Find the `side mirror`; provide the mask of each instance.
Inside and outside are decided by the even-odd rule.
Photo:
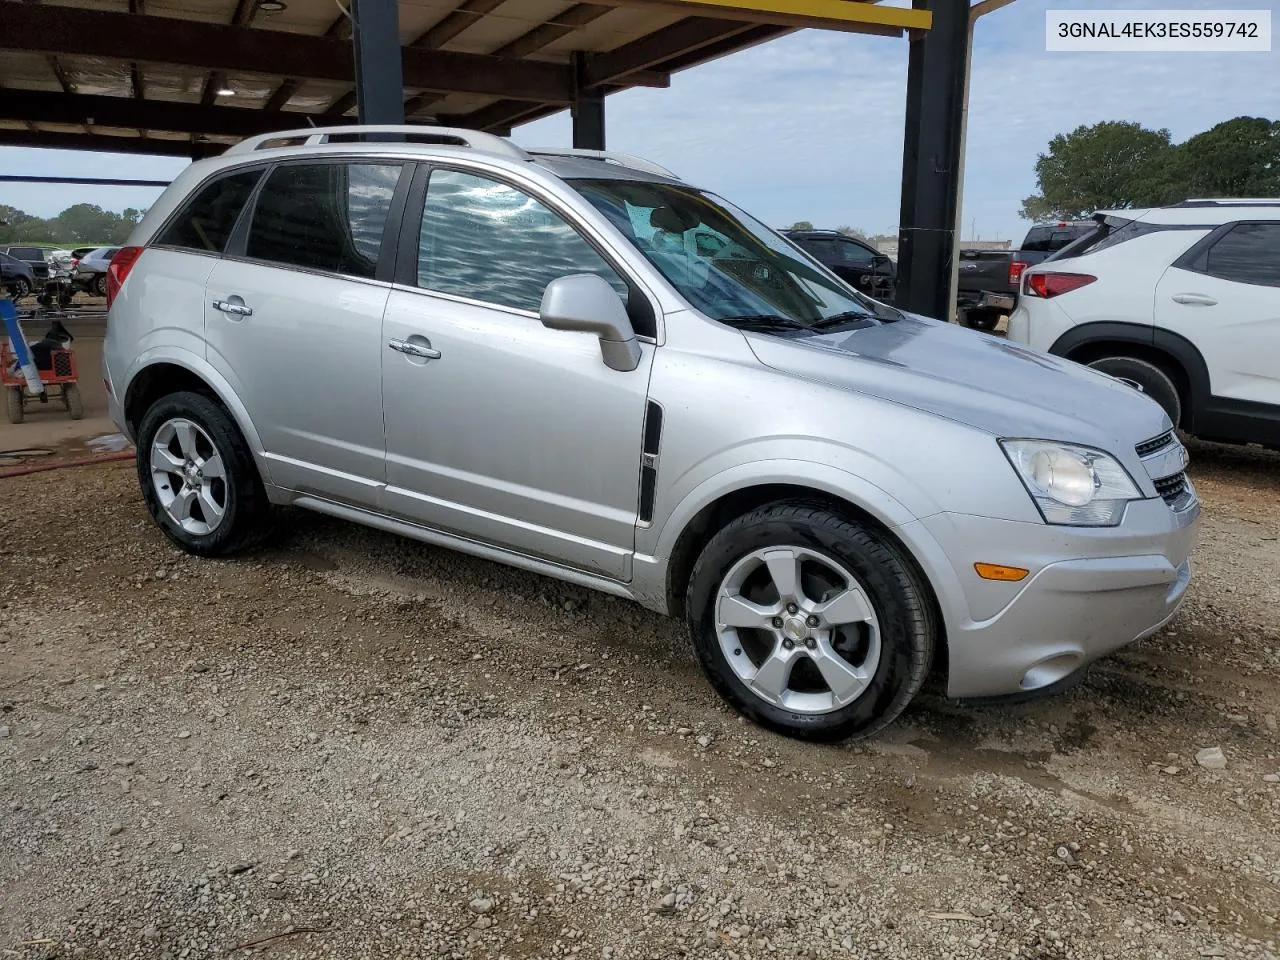
[[[639,365],[641,349],[624,305],[614,288],[602,277],[596,274],[578,274],[558,278],[550,282],[545,289],[540,308],[540,320],[548,329],[594,333],[599,339],[602,358],[607,367],[621,371],[634,370]]]

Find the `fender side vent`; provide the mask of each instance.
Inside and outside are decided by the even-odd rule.
[[[643,443],[643,453],[652,456],[656,456],[659,450],[661,439],[663,412],[662,407],[650,399],[647,403]]]

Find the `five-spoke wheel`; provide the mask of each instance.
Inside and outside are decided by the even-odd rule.
[[[751,719],[788,735],[825,741],[872,735],[901,713],[926,679],[936,636],[931,601],[902,549],[885,532],[821,504],[782,501],[761,507],[726,524],[703,548],[691,576],[685,604],[692,637],[705,673],[718,692]]]

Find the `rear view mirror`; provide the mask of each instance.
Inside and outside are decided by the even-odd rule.
[[[641,350],[625,307],[614,288],[602,277],[596,274],[577,274],[554,279],[545,288],[540,310],[540,320],[548,329],[594,333],[598,337],[603,361],[611,369],[622,371],[634,370],[639,365]]]

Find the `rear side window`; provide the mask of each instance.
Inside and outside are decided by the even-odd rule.
[[[390,207],[404,165],[372,162],[289,164],[274,169],[258,195],[245,250],[247,257],[287,265],[369,279],[375,276]]]
[[[855,265],[870,266],[874,260],[874,253],[861,245],[850,241],[841,241],[839,245],[840,255],[842,262]]]
[[[1219,278],[1242,283],[1280,287],[1280,223],[1243,223],[1237,225],[1208,248],[1204,255],[1202,271]]]
[[[221,253],[224,249],[240,212],[262,173],[260,169],[239,172],[220,178],[208,184],[195,194],[156,238],[155,244],[208,252]]]
[[[829,239],[802,238],[795,241],[801,248],[820,261],[824,263],[830,262],[836,259],[835,242]]]
[[[1034,252],[1048,252],[1052,230],[1046,227],[1032,227],[1025,238],[1021,249]]]

